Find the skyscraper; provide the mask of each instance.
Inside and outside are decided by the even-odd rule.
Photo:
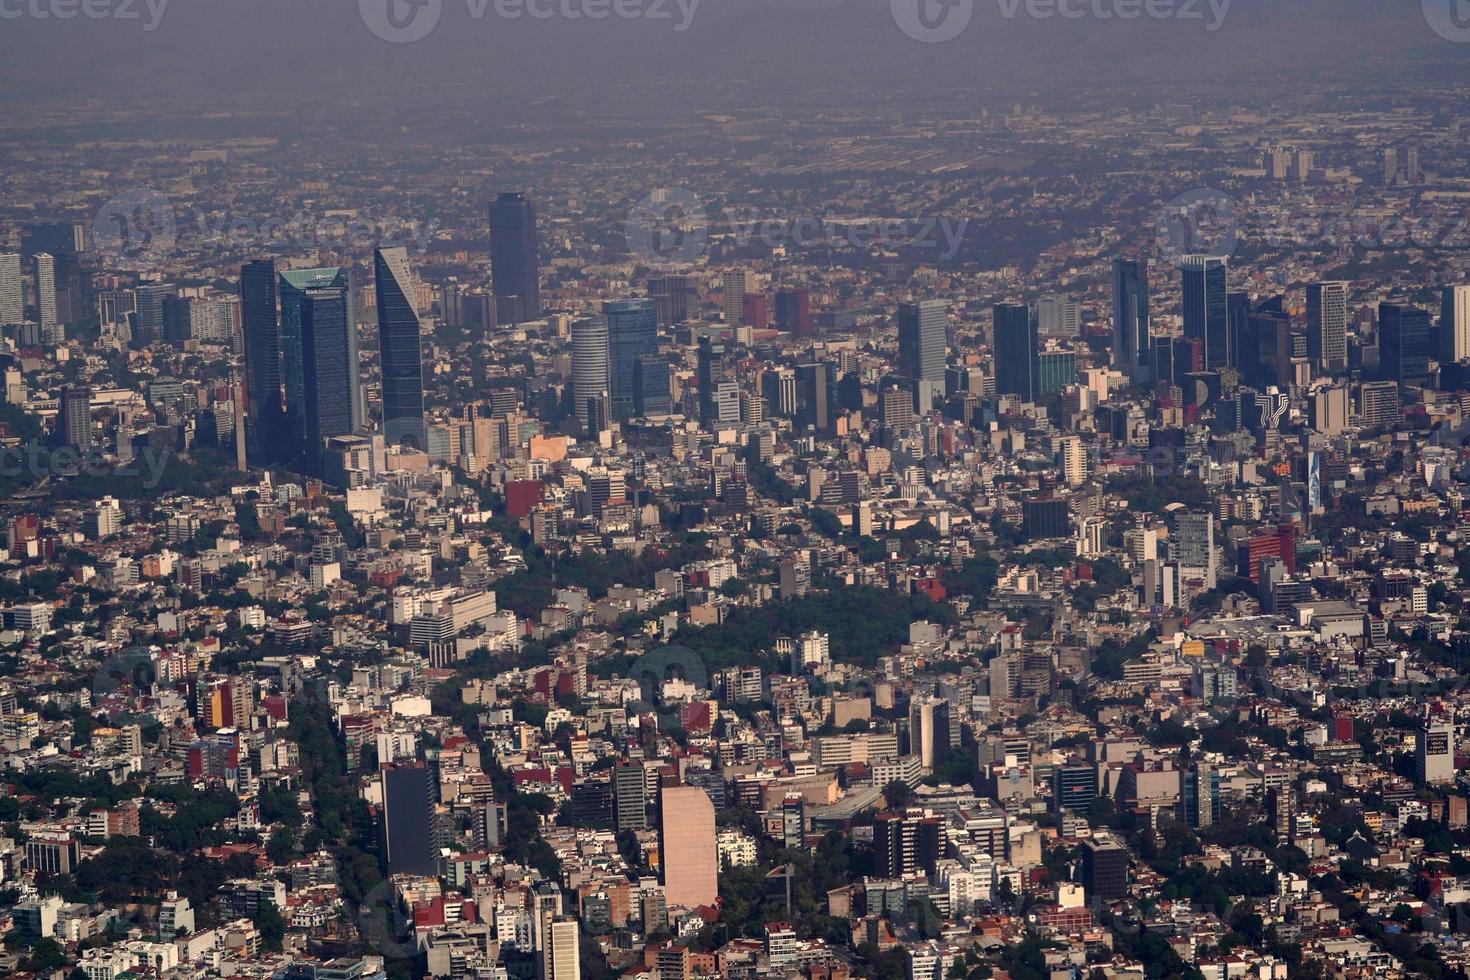
[[[49,342],[53,342],[54,333],[59,323],[57,313],[55,271],[55,259],[50,253],[38,253],[34,259],[34,282],[38,323],[43,337]]]
[[[615,829],[620,833],[627,830],[641,830],[647,828],[647,786],[643,766],[637,762],[620,762],[615,765],[612,776],[612,784],[614,804]]]
[[[934,394],[942,395],[948,346],[947,324],[948,304],[940,299],[901,303],[898,309],[898,365],[900,373],[916,382],[917,399],[916,412],[923,415],[931,410]]]
[[[426,449],[424,418],[423,372],[420,322],[414,299],[414,282],[407,252],[403,247],[377,249],[375,253],[375,274],[382,385],[383,431],[388,445],[405,445],[421,450]]]
[[[162,282],[143,282],[135,288],[136,301],[135,327],[132,342],[133,346],[140,349],[161,340],[163,336],[163,299],[177,291],[170,285]]]
[[[792,333],[797,336],[810,336],[815,332],[811,309],[811,298],[810,289],[803,287],[790,287],[777,290],[774,310],[777,329]]]
[[[734,372],[723,343],[707,335],[699,338],[697,373],[699,388],[701,426],[709,430],[740,424],[739,391]]]
[[[575,916],[554,914],[549,911],[541,911],[541,968],[538,980],[580,980],[579,923]]]
[[[517,315],[512,319],[518,322],[540,319],[541,303],[539,292],[539,240],[534,202],[525,193],[507,192],[499,195],[489,208],[489,219],[491,239],[492,289],[499,310],[502,301],[514,297],[514,302],[509,304]]]
[[[612,417],[622,422],[637,415],[637,367],[639,359],[657,353],[658,341],[655,303],[651,300],[628,300],[605,303],[603,309],[608,331],[609,389]]]
[[[741,323],[744,307],[744,296],[754,290],[755,280],[748,270],[740,269],[726,270],[722,275],[722,294],[721,305],[724,321],[730,324]]]
[[[1029,402],[1036,400],[1039,392],[1038,323],[1035,310],[1026,304],[999,304],[994,307],[994,350],[996,395],[1017,395]]]
[[[258,304],[259,329],[263,332],[268,329],[265,311],[266,303],[279,302],[278,326],[275,331],[278,338],[280,374],[284,396],[284,412],[279,439],[282,450],[275,455],[298,460],[306,451],[306,374],[302,319],[302,308],[306,291],[313,289],[342,289],[351,301],[350,277],[347,270],[334,267],[279,271],[272,295],[267,297],[258,281],[252,286]],[[353,372],[353,396],[356,400],[352,408],[360,427],[364,427],[358,372]],[[357,363],[357,344],[355,320],[349,309],[350,337],[353,364]],[[269,362],[269,339],[263,337],[261,359]],[[252,275],[259,277],[265,274],[266,263],[255,264]],[[266,362],[261,368],[268,373],[270,365]]]
[[[940,854],[941,822],[938,817],[923,817],[920,810],[905,814],[888,812],[875,816],[873,852],[876,873],[882,877],[898,878],[920,871],[933,874]]]
[[[383,812],[384,847],[390,874],[437,875],[438,863],[434,848],[432,828],[433,789],[430,769],[421,763],[414,765],[395,766],[383,770],[382,777],[384,803]]]
[[[1439,360],[1446,364],[1470,360],[1470,285],[1447,286],[1442,290],[1440,323],[1439,327],[1440,349]]]
[[[304,388],[302,419],[304,427],[304,466],[307,472],[319,475],[323,472],[323,450],[328,437],[353,434],[361,423],[353,407],[359,403],[353,324],[349,315],[350,299],[345,287],[308,288],[301,296],[299,308],[303,350]]]
[[[1151,351],[1147,269],[1146,262],[1117,258],[1113,261],[1113,367],[1138,380],[1149,363]]]
[[[0,326],[24,323],[24,299],[23,295],[21,255],[15,252],[0,252]]]
[[[638,357],[635,367],[635,399],[634,410],[637,417],[651,417],[671,414],[673,410],[671,391],[671,373],[669,363],[655,354]]]
[[[692,786],[664,786],[660,798],[660,857],[664,870],[665,897],[668,905],[685,907],[714,906],[719,896],[714,806],[703,789]]]
[[[609,325],[605,316],[594,315],[573,322],[571,329],[572,367],[572,387],[575,415],[585,425],[589,417],[588,412],[591,401],[608,395],[610,390],[609,369]]]
[[[1333,375],[1345,372],[1347,368],[1347,342],[1346,338],[1348,283],[1335,281],[1310,284],[1307,289],[1309,357],[1316,368],[1326,374]]]
[[[281,332],[278,312],[277,267],[274,259],[263,259],[244,264],[240,276],[241,318],[244,349],[246,398],[251,440],[258,451],[279,456],[282,444],[288,437],[282,400]]]
[[[820,432],[831,431],[831,383],[829,365],[825,362],[798,365],[796,372],[797,405],[796,422],[798,429],[812,428]]]
[[[91,443],[90,389],[84,386],[70,386],[63,389],[60,400],[60,408],[57,431],[64,444],[82,450],[90,449]]]
[[[1110,838],[1094,838],[1083,842],[1082,867],[1083,882],[1088,900],[1112,901],[1125,898],[1128,892],[1127,875],[1129,852],[1126,847]]]
[[[1205,369],[1211,371],[1234,365],[1229,343],[1228,304],[1227,296],[1228,268],[1226,257],[1195,255],[1185,257],[1181,265],[1183,296],[1183,333],[1185,338],[1203,341]]]
[[[1398,304],[1382,303],[1379,308],[1379,327],[1380,367],[1383,379],[1395,381],[1401,386],[1420,386],[1428,382],[1431,345],[1428,313],[1420,308]]]
[[[1419,782],[1428,784],[1452,782],[1455,778],[1456,770],[1454,758],[1455,748],[1454,726],[1445,720],[1425,719],[1416,731],[1415,744],[1416,777]]]

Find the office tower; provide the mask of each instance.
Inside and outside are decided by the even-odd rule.
[[[1209,511],[1185,512],[1177,514],[1173,553],[1171,557],[1183,568],[1204,571],[1206,588],[1214,589],[1216,582],[1217,551],[1214,536],[1214,517]]]
[[[473,823],[473,836],[475,847],[482,851],[497,850],[508,838],[508,808],[506,803],[490,801],[479,804],[472,815]]]
[[[59,323],[56,302],[55,258],[49,253],[38,253],[34,259],[34,282],[38,323],[43,337],[50,342]]]
[[[797,412],[798,399],[797,380],[794,372],[784,367],[767,369],[761,376],[761,389],[769,412],[782,417],[794,418]]]
[[[606,316],[594,315],[573,322],[571,329],[572,367],[572,386],[575,414],[584,427],[589,420],[589,406],[610,393],[609,364],[609,325]]]
[[[1029,498],[1022,502],[1023,522],[1023,532],[1027,540],[1037,540],[1068,537],[1072,531],[1067,498],[1061,497]]]
[[[655,301],[661,326],[688,321],[691,311],[698,313],[701,303],[698,287],[694,276],[688,274],[670,273],[648,279],[648,296]]]
[[[1379,329],[1380,371],[1383,379],[1395,381],[1401,386],[1422,386],[1428,382],[1431,340],[1429,317],[1426,311],[1416,307],[1384,303],[1379,306]]]
[[[194,305],[200,302],[197,298],[178,296],[165,297],[163,304],[164,328],[163,341],[182,351],[186,344],[194,338]]]
[[[636,762],[619,762],[614,768],[612,781],[614,802],[615,829],[620,833],[626,830],[641,830],[647,828],[647,789],[645,773],[641,764]]]
[[[282,442],[288,439],[282,399],[282,365],[281,332],[278,310],[277,269],[274,258],[249,262],[242,267],[240,277],[241,318],[244,346],[245,384],[251,440],[258,449],[270,455],[280,455]]]
[[[1392,185],[1396,181],[1398,173],[1398,152],[1396,147],[1390,146],[1385,148],[1383,158],[1382,182],[1385,186]]]
[[[1359,386],[1358,395],[1359,424],[1366,428],[1372,428],[1395,425],[1402,421],[1402,402],[1397,383],[1392,381],[1383,382],[1364,382]]]
[[[911,701],[909,719],[910,754],[918,756],[922,765],[931,770],[947,759],[950,749],[950,706],[948,701],[939,698],[919,696]]]
[[[1454,757],[1454,729],[1451,723],[1434,719],[1425,719],[1415,733],[1415,754],[1416,778],[1422,784],[1446,783],[1454,781],[1456,773]]]
[[[389,874],[436,875],[439,870],[432,825],[434,794],[431,770],[423,763],[412,765],[394,766],[382,770],[384,845]]]
[[[612,419],[625,421],[636,416],[637,388],[637,366],[640,358],[657,353],[658,341],[655,304],[650,300],[629,300],[604,303],[603,314],[607,321],[609,393]]]
[[[778,290],[775,297],[775,319],[777,328],[800,337],[811,336],[816,332],[811,310],[811,298],[810,289],[803,287],[789,287]]]
[[[1229,343],[1228,292],[1228,265],[1225,257],[1194,255],[1185,257],[1181,265],[1183,296],[1183,333],[1186,338],[1203,341],[1205,370],[1213,371],[1234,365]]]
[[[693,786],[663,786],[660,795],[660,859],[663,865],[665,894],[667,905],[685,907],[714,906],[719,896],[714,806],[703,789]]]
[[[743,298],[742,305],[741,323],[757,330],[766,330],[769,326],[769,307],[765,293],[747,293]]]
[[[722,275],[722,297],[721,304],[724,321],[729,324],[736,324],[741,322],[744,306],[744,297],[755,290],[755,280],[749,271],[742,269],[726,270]]]
[[[1211,826],[1221,818],[1220,774],[1211,764],[1196,761],[1181,776],[1182,789],[1180,801],[1180,809],[1183,820],[1190,827],[1199,829]]]
[[[1470,360],[1470,285],[1447,286],[1442,290],[1441,303],[1441,315],[1439,327],[1440,349],[1439,359],[1443,365]]]
[[[500,193],[488,209],[491,239],[492,289],[497,302],[497,311],[502,309],[501,300],[507,301],[504,308],[511,315],[500,323],[536,320],[541,317],[541,302],[539,292],[539,240],[534,202],[523,193]]]
[[[707,430],[739,424],[739,391],[735,381],[734,366],[730,361],[723,343],[707,335],[699,337],[697,376],[699,390],[701,426]]]
[[[1034,308],[1024,304],[999,304],[994,307],[994,350],[996,395],[1016,395],[1028,402],[1035,401],[1039,394],[1039,377],[1037,320]]]
[[[1420,183],[1421,177],[1419,155],[1419,148],[1411,145],[1406,151],[1405,158],[1405,178],[1408,183],[1415,184]]]
[[[1083,884],[1088,898],[1106,902],[1123,899],[1127,896],[1127,872],[1129,860],[1129,853],[1126,847],[1111,839],[1097,837],[1083,842],[1082,869]]]
[[[879,390],[879,413],[883,429],[888,433],[903,433],[913,428],[915,420],[914,410],[915,400],[911,381],[907,379],[888,379]]]
[[[831,429],[830,380],[829,364],[823,362],[799,365],[796,370],[797,406],[796,423],[799,430],[814,429],[819,432],[827,432]]]
[[[935,395],[942,397],[948,346],[948,304],[940,299],[900,303],[898,310],[898,368],[900,374],[916,382],[916,414],[925,415],[932,409]]]
[[[383,422],[383,431],[388,445],[404,445],[421,450],[426,448],[424,420],[423,368],[420,321],[415,304],[415,288],[406,248],[377,248],[374,261],[379,333]]]
[[[65,445],[84,450],[89,449],[91,445],[91,390],[84,386],[70,386],[63,389],[61,394],[57,430],[58,435]]]
[[[1071,338],[1079,336],[1081,324],[1080,306],[1068,296],[1064,295],[1042,297],[1037,303],[1039,329],[1043,335]]]
[[[161,340],[163,333],[163,302],[164,298],[175,293],[174,288],[168,284],[160,282],[145,282],[138,285],[135,290],[136,298],[136,323],[133,339],[134,346],[140,348]]]
[[[925,817],[912,810],[909,814],[881,813],[874,818],[874,872],[879,877],[895,878],[904,877],[918,870],[933,875],[940,852],[940,820],[936,817]]]
[[[1149,312],[1149,298],[1146,262],[1116,258],[1113,263],[1113,366],[1135,380],[1142,380],[1151,359],[1151,342]]]
[[[304,390],[302,407],[304,467],[308,473],[321,475],[323,471],[323,452],[327,439],[334,436],[351,435],[359,429],[361,420],[353,409],[359,402],[353,325],[350,315],[350,298],[345,287],[308,288],[301,296],[299,308],[302,335]]]
[[[302,309],[306,291],[314,289],[341,289],[351,301],[350,281],[347,270],[333,267],[312,269],[279,271],[272,295],[267,295],[262,284],[257,280],[252,288],[257,306],[258,329],[264,333],[268,328],[265,311],[267,303],[278,302],[279,312],[276,331],[279,347],[280,374],[284,398],[281,439],[284,458],[299,458],[306,450],[306,372],[302,320]],[[365,415],[361,406],[357,372],[354,372],[354,391],[359,403],[352,407],[361,426]],[[269,376],[269,337],[262,337],[262,370]],[[352,351],[355,365],[357,353],[355,317],[350,317]],[[253,264],[252,276],[259,277],[265,274],[265,263]],[[264,392],[261,398],[268,402],[270,395]]]
[[[25,322],[21,254],[14,252],[0,252],[0,325],[11,325]]]
[[[673,414],[670,366],[666,360],[655,354],[640,356],[636,361],[634,381],[635,391],[634,411],[637,417],[647,418]]]
[[[1097,767],[1084,762],[1056,766],[1053,770],[1052,791],[1052,807],[1054,811],[1086,812],[1097,797]]]
[[[1314,366],[1323,373],[1333,375],[1345,372],[1347,368],[1347,342],[1346,335],[1348,315],[1347,305],[1349,283],[1336,281],[1310,284],[1307,289],[1309,355]]]
[[[1058,466],[1067,485],[1077,487],[1085,484],[1088,474],[1088,460],[1086,448],[1079,436],[1067,435],[1056,440],[1058,460]]]
[[[1043,399],[1060,391],[1077,380],[1076,355],[1071,351],[1040,351],[1036,358],[1036,399]]]
[[[579,923],[575,916],[553,914],[543,909],[540,913],[541,929],[541,968],[538,980],[580,980]]]

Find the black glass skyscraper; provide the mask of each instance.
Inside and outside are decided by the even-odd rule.
[[[412,274],[406,248],[379,248],[375,254],[375,274],[382,384],[383,429],[388,445],[403,445],[425,450],[423,376],[420,322],[414,301]]]
[[[1028,304],[999,304],[994,307],[994,347],[996,394],[1001,395],[1016,395],[1033,402],[1039,395],[1038,320],[1035,309]]]
[[[535,320],[541,317],[541,304],[539,292],[539,243],[534,202],[524,193],[501,193],[488,209],[491,239],[492,289],[498,304],[514,296],[515,301],[507,305],[518,313],[517,321]]]
[[[1379,354],[1382,377],[1405,385],[1422,386],[1428,382],[1431,350],[1430,318],[1427,312],[1417,307],[1384,303],[1379,306]]]
[[[240,277],[241,319],[244,348],[245,374],[250,438],[257,450],[276,456],[286,434],[282,399],[281,340],[278,314],[277,271],[275,259],[265,259],[244,264]]]
[[[657,352],[658,341],[655,303],[651,300],[628,300],[604,303],[603,312],[608,324],[608,352],[611,412],[614,420],[625,421],[637,415],[637,366],[640,358]]]
[[[1152,353],[1151,348],[1147,267],[1145,262],[1116,258],[1113,264],[1113,366],[1131,376],[1138,378],[1149,365]]]
[[[1234,365],[1229,343],[1228,290],[1228,266],[1225,258],[1214,256],[1186,256],[1181,265],[1183,297],[1183,333],[1186,338],[1203,341],[1205,369],[1213,371]]]
[[[356,320],[352,313],[349,270],[339,267],[285,270],[279,273],[276,286],[280,309],[279,320],[280,367],[285,406],[280,457],[297,458],[308,455],[306,412],[306,374],[301,311],[306,292],[315,289],[340,289],[348,299],[348,320],[354,327],[349,333],[352,363],[357,364]],[[353,382],[354,402],[351,409],[360,427],[362,418],[358,379],[354,371]]]
[[[352,339],[356,329],[351,319],[348,289],[340,287],[308,288],[300,295],[299,308],[303,354],[304,395],[302,410],[304,429],[304,466],[308,473],[321,474],[323,470],[323,449],[326,438],[353,433],[359,427],[355,407],[358,403],[356,346]]]

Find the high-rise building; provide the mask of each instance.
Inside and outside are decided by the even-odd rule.
[[[1441,315],[1439,327],[1440,348],[1439,359],[1443,365],[1470,360],[1470,284],[1444,287],[1441,297]]]
[[[572,390],[576,417],[584,426],[588,423],[590,407],[601,399],[610,397],[609,355],[610,341],[608,319],[601,315],[594,315],[574,321],[571,328],[572,368]]]
[[[1428,313],[1420,308],[1398,304],[1384,303],[1379,306],[1379,346],[1380,368],[1383,379],[1395,381],[1401,386],[1422,386],[1428,382],[1431,351],[1430,323]]]
[[[1106,902],[1126,898],[1128,892],[1127,875],[1129,852],[1122,844],[1110,839],[1093,838],[1083,842],[1082,869],[1083,884],[1088,898]]]
[[[1453,782],[1456,774],[1454,755],[1454,727],[1450,722],[1433,719],[1425,719],[1415,733],[1415,760],[1417,781],[1429,784]]]
[[[898,310],[898,366],[900,374],[916,382],[916,412],[922,416],[931,410],[935,394],[942,397],[948,348],[948,305],[943,299],[900,303]]]
[[[1213,371],[1235,365],[1229,343],[1228,292],[1228,266],[1226,257],[1194,255],[1185,257],[1181,265],[1183,297],[1183,334],[1185,338],[1203,341],[1205,370]]]
[[[708,431],[738,425],[740,421],[739,404],[739,389],[735,379],[734,366],[729,359],[725,345],[714,338],[706,335],[699,338],[697,370],[701,426]]]
[[[662,863],[666,900],[669,905],[687,907],[714,906],[719,897],[715,818],[714,807],[703,789],[693,786],[664,786],[660,796],[660,859]]]
[[[354,325],[350,316],[351,297],[345,287],[308,288],[301,295],[298,308],[301,326],[304,386],[301,415],[303,426],[303,463],[307,472],[319,475],[323,472],[323,452],[328,438],[349,435],[360,429],[362,420],[354,407],[360,405]]]
[[[0,252],[0,325],[11,325],[23,323],[25,319],[21,256],[19,252]]]
[[[539,241],[535,204],[525,193],[507,192],[499,195],[489,208],[489,220],[491,239],[492,287],[497,311],[504,309],[509,313],[508,322],[521,322],[539,319],[541,315],[541,301],[539,291]]]
[[[1151,361],[1151,346],[1147,262],[1117,258],[1113,261],[1113,366],[1131,377],[1140,378]]]
[[[132,343],[135,348],[142,348],[161,340],[164,332],[163,307],[164,298],[177,292],[172,285],[161,282],[143,282],[135,288],[136,302],[135,326],[132,339]]]
[[[1088,469],[1088,460],[1086,448],[1080,437],[1075,435],[1067,435],[1057,439],[1058,461],[1059,468],[1067,485],[1075,487],[1083,485],[1087,481]]]
[[[383,422],[383,431],[388,445],[405,445],[421,450],[426,449],[421,328],[415,301],[416,291],[407,251],[402,247],[376,249],[374,262],[379,333]]]
[[[351,299],[350,277],[346,269],[333,267],[279,271],[272,298],[258,292],[260,330],[266,330],[264,303],[277,300],[279,307],[278,326],[280,374],[284,396],[283,437],[286,458],[299,458],[306,450],[306,372],[302,320],[302,308],[306,291],[313,289],[341,289]],[[354,395],[359,401],[352,408],[360,422],[365,417],[361,405],[358,378],[354,371]],[[357,355],[355,317],[349,317],[354,326],[350,337],[354,362]],[[266,270],[263,263],[254,268],[254,275],[263,276]],[[261,358],[269,359],[267,338]],[[255,290],[263,288],[257,283]]]
[[[1053,769],[1052,792],[1052,806],[1054,811],[1086,812],[1097,797],[1098,780],[1096,766],[1083,762],[1059,765]]]
[[[1348,316],[1347,303],[1349,283],[1334,281],[1310,284],[1307,289],[1309,355],[1314,366],[1323,373],[1331,375],[1341,374],[1347,370],[1347,328]]]
[[[728,324],[737,324],[742,321],[745,295],[755,291],[755,277],[746,269],[733,269],[725,271],[722,275],[722,294],[721,305],[724,321]]]
[[[1360,385],[1358,391],[1358,403],[1359,425],[1365,428],[1372,428],[1395,425],[1402,421],[1402,401],[1397,383],[1393,381],[1365,382]]]
[[[274,456],[282,455],[284,442],[289,439],[282,399],[282,362],[281,333],[278,309],[277,268],[274,258],[248,262],[242,267],[240,277],[241,318],[244,349],[246,402],[251,441],[256,450]]]
[[[558,915],[544,909],[541,913],[541,968],[538,980],[580,980],[579,923],[575,916]]]
[[[1180,809],[1183,820],[1189,827],[1204,828],[1211,826],[1221,818],[1220,774],[1210,763],[1196,761],[1181,776],[1182,790],[1180,800]]]
[[[70,386],[63,389],[60,400],[60,409],[57,428],[58,434],[64,444],[82,450],[90,449],[91,443],[91,390],[84,386]]]
[[[421,764],[388,767],[382,771],[384,845],[389,873],[433,876],[438,873],[438,856],[434,847],[433,822],[433,778],[429,767]]]
[[[637,369],[640,358],[657,354],[658,340],[655,303],[650,300],[627,300],[605,303],[603,309],[608,331],[608,365],[610,405],[613,419],[623,422],[636,416],[638,396]]]
[[[641,830],[647,828],[647,788],[645,772],[641,764],[634,762],[620,762],[614,767],[612,781],[615,824],[615,829],[620,833],[626,830]]]
[[[994,307],[994,350],[996,395],[1016,395],[1029,402],[1039,397],[1038,323],[1034,308],[1025,304],[999,304]]]
[[[951,707],[948,701],[933,696],[913,698],[910,705],[909,724],[910,754],[918,756],[924,768],[933,769],[948,758],[951,747]]]
[[[810,289],[803,287],[789,287],[778,290],[775,296],[774,314],[777,328],[800,337],[810,336],[815,333],[814,322],[811,311],[811,298]]]
[[[1208,511],[1185,511],[1177,514],[1174,544],[1174,552],[1171,556],[1182,568],[1203,570],[1206,588],[1213,589],[1216,584],[1218,557],[1214,536],[1214,515]]]
[[[635,391],[634,412],[636,416],[645,418],[668,415],[673,412],[670,365],[665,359],[655,354],[638,357],[636,364],[634,381]]]
[[[43,337],[49,342],[53,342],[54,332],[59,324],[57,310],[55,257],[48,253],[38,253],[34,259],[34,282],[38,323]]]
[[[694,276],[680,273],[670,273],[648,279],[648,296],[655,302],[661,326],[685,322],[690,318],[691,312],[697,313],[701,305],[699,290]]]
[[[1384,149],[1383,162],[1382,183],[1386,186],[1394,184],[1397,178],[1399,169],[1397,147],[1389,146]]]
[[[1065,294],[1041,297],[1037,303],[1039,329],[1044,336],[1074,338],[1080,334],[1081,322],[1081,312],[1079,304]]]
[[[797,405],[796,422],[799,429],[814,429],[819,432],[831,431],[831,371],[827,362],[798,365],[796,372]]]
[[[933,875],[940,852],[941,820],[936,817],[925,817],[920,810],[906,813],[881,813],[874,819],[874,841],[873,848],[875,871],[879,877],[900,878],[919,870]]]

